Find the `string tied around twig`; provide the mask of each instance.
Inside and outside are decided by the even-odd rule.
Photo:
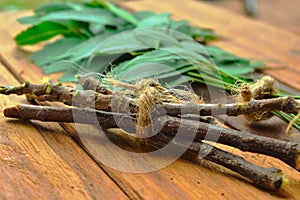
[[[248,102],[251,100],[256,99],[263,99],[268,97],[272,94],[277,92],[277,86],[275,86],[275,81],[273,77],[266,75],[265,75],[253,83],[242,84],[240,87],[238,99],[239,101]],[[252,121],[258,121],[265,120],[270,118],[274,115],[273,114],[269,112],[257,112],[245,115],[244,116],[245,118]]]
[[[142,138],[147,140],[147,137],[155,133],[155,129],[152,125],[151,112],[155,109],[155,105],[159,104],[163,102],[174,103],[203,103],[199,96],[188,90],[172,89],[168,89],[162,86],[156,79],[152,78],[143,79],[138,81],[134,83],[125,83],[111,78],[106,80],[114,87],[121,87],[125,89],[122,92],[123,95],[128,95],[135,100],[136,104],[138,108],[136,119],[136,134],[137,138]]]

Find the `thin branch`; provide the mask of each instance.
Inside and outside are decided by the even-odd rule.
[[[109,94],[110,95],[114,93],[113,91],[109,89],[100,81],[94,78],[87,76],[78,75],[77,77],[79,82],[82,86],[84,90],[93,90],[99,93],[107,95]]]
[[[178,148],[188,149],[185,154],[194,161],[196,161],[200,159],[204,159],[220,165],[229,169],[247,178],[255,184],[265,189],[270,190],[279,190],[282,185],[284,180],[283,175],[280,169],[274,168],[266,168],[259,166],[253,164],[241,157],[231,153],[222,150],[209,144],[198,141],[193,141],[191,145],[188,147],[183,143],[179,141],[175,141],[165,135],[159,134],[152,138],[150,144],[155,146],[157,148],[162,148],[166,144],[170,142]],[[205,157],[201,157],[199,151],[204,152]]]
[[[112,128],[118,128],[118,125],[115,119],[132,120],[129,116],[125,116],[124,114],[120,113],[115,113],[102,111],[98,110],[88,109],[89,108],[84,109],[73,107],[60,107],[42,106],[22,104],[15,105],[17,106],[8,107],[4,109],[4,116],[7,117],[23,119],[28,120],[36,120],[48,122],[58,122],[73,123],[96,124],[100,124],[101,127],[105,129]],[[122,123],[128,123],[127,121]]]
[[[164,107],[169,115],[175,116],[183,110],[186,113],[191,113],[198,114],[201,116],[209,116],[214,115],[225,114],[229,116],[248,115],[254,113],[270,112],[271,111],[278,110],[283,111],[287,113],[298,113],[300,110],[300,102],[291,97],[280,97],[276,98],[257,100],[251,100],[248,102],[241,102],[229,104],[179,104],[163,103]]]
[[[187,135],[192,134],[196,131],[196,139],[199,140],[209,139],[209,137],[206,137],[208,133],[217,137],[217,142],[230,146],[235,147],[243,151],[247,151],[271,156],[279,159],[297,170],[300,170],[300,144],[296,143],[288,142],[280,140],[262,136],[256,135],[243,131],[239,131],[221,127],[211,124],[200,122],[195,123],[195,121],[187,120],[169,116],[162,116],[154,120],[155,127],[159,130],[165,134],[173,136],[180,130],[185,130]]]
[[[202,158],[218,164],[238,173],[247,178],[255,184],[265,189],[272,190],[279,190],[281,187],[284,179],[280,169],[272,168],[266,168],[255,165],[238,156],[219,149],[208,144],[197,141],[193,141],[191,146],[187,147],[181,142],[177,140],[172,140],[173,137],[169,134],[164,134],[170,132],[162,130],[162,132],[150,138],[150,145],[156,148],[161,148],[170,142],[177,147],[186,149],[188,154],[193,160],[197,162],[199,158],[199,151],[206,151],[206,157]],[[119,123],[127,126],[129,118],[119,113],[113,113],[88,109],[70,108],[61,108],[44,106],[24,105],[21,104],[14,107],[5,108],[4,112],[5,116],[26,119],[35,119],[43,121],[77,122],[93,124],[98,122],[102,128],[117,128]],[[116,115],[123,119],[117,123],[114,119],[115,119]],[[76,113],[76,120],[74,120],[74,113]],[[97,118],[94,119],[96,113]]]
[[[300,146],[299,144],[261,136],[242,131],[238,131],[221,127],[211,124],[184,119],[158,114],[156,117],[152,118],[153,126],[163,134],[173,137],[177,134],[179,130],[184,130],[186,135],[188,136],[196,133],[196,139],[200,141],[201,140],[207,139],[207,133],[220,137],[217,139],[219,143],[235,147],[243,151],[246,151],[268,155],[279,159],[297,170],[300,170]],[[98,124],[103,128],[114,128],[125,127],[126,131],[135,132],[135,123],[127,114],[106,112],[97,110],[74,108],[65,108],[47,107],[20,104],[13,107],[9,107],[4,110],[4,114],[6,117],[10,117],[26,119],[33,119],[45,121],[73,122],[80,123]],[[76,116],[75,122],[74,120],[74,116]],[[214,138],[210,140],[215,140]]]
[[[0,94],[15,94],[19,95],[26,94],[28,97],[33,98],[39,101],[57,101],[65,103],[65,104],[83,107],[91,107],[100,110],[111,111],[112,107],[119,112],[124,112],[126,108],[128,108],[127,112],[136,113],[138,109],[138,106],[135,100],[124,95],[119,94],[115,91],[112,95],[110,94],[105,95],[101,93],[98,93],[92,90],[85,90],[81,91],[68,87],[52,84],[36,85],[27,82],[27,83],[20,86],[4,86],[0,87]],[[162,103],[168,115],[180,116],[184,110],[184,114],[198,114],[201,116],[207,116],[225,114],[230,116],[247,115],[254,113],[263,113],[278,110],[288,113],[298,113],[300,110],[300,101],[290,97],[278,97],[278,98],[258,100],[252,100],[248,102],[228,104],[182,104]]]
[[[3,94],[7,95],[11,94],[22,95],[26,95],[28,99],[32,100],[33,99],[39,101],[55,101],[64,103],[67,105],[72,105],[82,107],[95,107],[96,109],[111,111],[111,101],[112,99],[110,95],[104,95],[91,90],[85,90],[83,91],[77,90],[71,87],[63,86],[60,84],[50,84],[50,83],[39,85],[33,84],[29,82],[25,82],[25,83],[19,86],[0,86],[0,94]],[[119,102],[118,98],[114,101]],[[119,101],[122,102],[124,101]]]

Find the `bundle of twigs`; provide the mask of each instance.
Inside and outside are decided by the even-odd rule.
[[[155,80],[151,79],[142,80],[134,84],[123,83],[113,80],[106,80],[115,88],[123,88],[123,90],[114,90],[109,88],[96,79],[80,75],[79,82],[84,90],[77,90],[72,87],[49,83],[37,85],[26,82],[20,86],[6,86],[0,87],[0,93],[5,95],[14,94],[21,95],[25,94],[30,101],[53,101],[62,102],[69,107],[56,107],[20,104],[15,106],[6,108],[3,113],[7,117],[48,121],[94,124],[100,124],[101,128],[105,129],[122,127],[128,134],[135,133],[138,143],[146,140],[148,145],[156,148],[160,148],[169,143],[181,148],[187,149],[187,154],[196,161],[200,158],[199,151],[207,151],[204,159],[211,161],[234,171],[246,177],[256,185],[269,190],[279,190],[282,186],[285,179],[280,169],[274,168],[266,168],[255,165],[238,156],[215,147],[204,141],[210,139],[205,137],[207,132],[219,134],[218,143],[235,147],[241,150],[263,154],[277,158],[299,171],[300,167],[300,144],[256,135],[247,132],[234,130],[218,126],[212,123],[214,118],[210,116],[214,108],[214,114],[226,114],[231,116],[244,115],[248,116],[254,113],[270,113],[274,110],[297,114],[300,110],[300,102],[290,97],[282,97],[269,99],[255,100],[251,99],[247,102],[228,104],[206,104],[197,96],[188,92],[179,90],[170,90],[163,87]],[[192,145],[188,146],[182,141],[174,140],[174,137],[179,129],[185,130],[187,136],[195,134]],[[73,118],[76,112],[76,119]]]

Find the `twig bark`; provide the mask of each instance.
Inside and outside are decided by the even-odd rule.
[[[195,139],[199,141],[210,138],[206,138],[207,133],[213,134],[219,136],[218,142],[227,145],[246,151],[268,155],[279,159],[297,170],[300,170],[300,146],[299,144],[261,136],[256,135],[246,132],[238,131],[221,127],[211,124],[200,122],[195,123],[195,121],[163,115],[157,115],[152,121],[155,128],[165,135],[172,137],[174,137],[179,130],[184,130],[187,136],[196,133],[196,137]],[[43,121],[70,122],[99,124],[103,128],[114,128],[125,127],[126,131],[135,132],[135,127],[131,117],[126,114],[106,112],[97,110],[73,108],[67,108],[45,107],[19,104],[19,105],[13,107],[9,107],[4,110],[4,114],[6,117],[10,117],[26,119],[34,119]],[[75,115],[77,119],[73,119]],[[62,116],[59,118],[56,116]]]
[[[165,144],[170,142],[178,148],[182,148],[187,149],[186,155],[194,161],[196,161],[200,159],[204,159],[220,165],[238,173],[239,174],[247,178],[256,185],[268,190],[278,190],[281,188],[284,179],[281,170],[276,168],[266,168],[259,166],[253,164],[241,157],[231,153],[222,150],[209,144],[199,141],[195,141],[188,147],[184,144],[179,141],[175,141],[165,135],[158,134],[150,140],[150,144],[151,144],[158,148],[162,148]],[[205,157],[202,158],[200,155],[200,151],[204,153]]]
[[[78,75],[77,77],[79,82],[82,86],[84,90],[93,90],[99,93],[107,95],[109,94],[110,95],[114,93],[113,91],[109,89],[100,81],[94,78],[88,76],[84,76]]]
[[[183,110],[187,113],[196,113],[202,116],[209,116],[214,115],[225,114],[229,116],[248,115],[254,113],[268,112],[272,111],[277,110],[283,111],[287,113],[298,113],[300,110],[300,102],[291,97],[280,97],[276,98],[257,100],[251,100],[248,102],[241,102],[229,104],[178,104],[164,103],[164,107],[169,115],[175,116]]]
[[[220,127],[209,123],[204,123],[200,121],[212,122],[212,115],[226,114],[230,116],[247,115],[254,113],[270,112],[275,110],[279,110],[288,113],[298,113],[300,110],[300,102],[290,97],[279,97],[279,98],[256,100],[252,100],[248,102],[228,104],[189,104],[167,103],[171,101],[163,101],[155,105],[156,106],[152,113],[152,127],[160,131],[148,139],[153,147],[160,148],[171,142],[175,147],[187,149],[187,154],[195,160],[200,159],[199,154],[200,150],[205,152],[205,159],[221,165],[242,175],[261,187],[271,190],[278,190],[282,185],[284,179],[280,170],[275,168],[266,168],[255,165],[238,156],[212,146],[204,142],[204,140],[216,140],[220,143],[234,147],[244,151],[259,153],[271,156],[279,159],[296,169],[300,171],[300,144],[288,142],[260,136],[245,132],[238,131]],[[0,94],[15,94],[20,95],[25,94],[29,100],[46,101],[55,101],[62,102],[68,105],[77,106],[68,108],[25,105],[20,104],[16,106],[4,109],[4,115],[8,117],[46,121],[93,124],[99,124],[103,129],[116,128],[121,128],[128,132],[136,132],[136,115],[139,111],[137,97],[139,96],[132,96],[133,93],[119,93],[109,89],[100,82],[93,78],[85,77],[78,77],[80,83],[85,90],[80,91],[73,88],[51,83],[41,85],[37,85],[26,82],[20,86],[4,86],[0,87]],[[187,138],[190,135],[196,135],[191,146],[187,146],[175,137],[179,130],[184,130]],[[206,137],[208,132],[218,137],[212,138]],[[167,114],[162,114],[159,110],[163,109]]]
[[[40,85],[29,83],[31,82],[26,82],[19,86],[0,86],[0,94],[10,95],[11,94],[22,95],[26,95],[27,98],[31,100],[44,101],[54,101],[61,102],[67,105],[72,105],[82,107],[95,107],[96,109],[111,111],[111,101],[112,99],[110,95],[105,95],[96,92],[92,90],[85,90],[83,91],[77,90],[71,87],[64,86],[60,84],[51,84],[49,83]],[[115,101],[120,102],[117,98]]]
[[[4,116],[6,117],[22,119],[29,120],[37,120],[47,122],[56,122],[75,123],[94,124],[98,124],[104,129],[115,128],[119,128],[119,124],[125,124],[127,125],[132,123],[128,122],[134,120],[129,116],[122,113],[115,113],[98,110],[95,110],[87,108],[83,109],[74,107],[67,107],[69,108],[62,107],[40,106],[23,104],[19,104],[15,106],[4,108]],[[128,126],[128,129],[125,131],[135,132],[135,127]]]
[[[15,94],[19,95],[26,94],[28,98],[33,98],[39,101],[57,101],[62,102],[68,105],[72,105],[82,107],[91,107],[100,110],[111,111],[113,106],[117,112],[124,112],[127,107],[127,112],[136,113],[138,109],[138,106],[135,100],[127,96],[116,93],[112,93],[110,90],[106,91],[107,95],[91,90],[86,90],[80,91],[73,88],[55,84],[49,84],[37,85],[27,82],[20,86],[4,86],[0,87],[0,94]],[[279,110],[288,113],[298,113],[300,110],[300,102],[291,97],[278,97],[278,98],[258,100],[252,100],[248,102],[228,104],[174,104],[161,102],[168,115],[177,116],[190,113],[193,114],[198,114],[201,116],[207,116],[225,114],[229,116],[248,115],[254,113],[271,112],[269,111]],[[91,83],[86,80],[83,84],[89,85],[97,83]],[[101,89],[101,90],[105,90],[105,86]],[[94,87],[100,86],[98,84]]]
[[[153,121],[156,127],[160,127],[160,131],[165,134],[174,136],[180,129],[185,130],[186,134],[193,134],[196,129],[196,139],[201,140],[205,139],[208,132],[216,136],[219,136],[218,143],[220,143],[234,147],[235,147],[243,151],[246,151],[268,155],[279,159],[299,171],[300,169],[300,144],[296,143],[288,142],[276,139],[261,136],[252,134],[244,131],[240,131],[229,129],[214,125],[206,123],[201,122],[195,123],[194,121],[168,116],[162,116]]]
[[[186,149],[189,156],[196,162],[199,158],[199,151],[205,151],[205,159],[218,164],[238,173],[247,178],[255,184],[265,189],[272,190],[280,190],[284,178],[280,170],[275,168],[266,168],[255,165],[238,156],[222,150],[205,143],[198,141],[193,141],[192,145],[188,147],[182,142],[173,140],[173,135],[164,129],[160,133],[150,138],[150,142],[149,144],[156,148],[160,148],[169,143],[170,142],[177,147]],[[72,108],[61,108],[44,106],[24,105],[21,104],[16,106],[7,108],[4,111],[5,116],[26,119],[34,119],[44,121],[74,122],[89,123],[89,124],[100,123],[100,126],[105,129],[112,128],[117,128],[119,124],[123,124],[123,127],[127,127],[132,131],[135,127],[130,128],[128,125],[129,123],[130,117],[123,115],[125,114],[107,112],[88,109]],[[117,122],[115,120],[117,116],[121,120]],[[76,113],[76,121],[74,118],[74,113]],[[161,122],[164,120],[158,120]]]

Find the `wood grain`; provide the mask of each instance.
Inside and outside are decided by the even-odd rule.
[[[300,1],[294,0],[295,1],[275,0],[270,1],[258,1],[259,7],[259,13],[255,17],[255,19],[282,28],[300,35],[300,24],[299,20],[300,16],[299,9],[300,5]],[[218,7],[224,8],[240,15],[245,16],[245,10],[243,5],[243,1],[237,0],[232,0],[228,1],[202,1]]]
[[[1,96],[0,107],[1,116],[0,157],[0,165],[1,171],[0,178],[0,182],[3,188],[0,192],[0,197],[3,198],[15,199],[19,198],[24,199],[51,199],[72,198],[74,197],[88,199],[94,199],[101,196],[108,199],[113,198],[127,199],[126,195],[119,188],[95,163],[63,129],[58,124],[52,123],[26,122],[28,121],[10,120],[4,119],[3,114],[4,107],[15,104],[24,100],[24,98],[12,96]],[[19,84],[12,75],[0,64],[1,75],[0,80],[0,85],[9,84]]]
[[[3,169],[10,168],[6,172],[0,175],[0,181],[3,185],[6,181],[5,190],[0,191],[0,193],[4,198],[21,194],[25,197],[34,197],[38,198],[45,194],[44,198],[73,198],[78,199],[87,197],[92,198],[117,199],[127,198],[121,191],[124,191],[130,199],[272,199],[300,199],[300,178],[297,172],[276,159],[261,155],[243,153],[231,148],[226,149],[245,157],[249,160],[263,166],[275,166],[281,168],[292,183],[278,193],[271,193],[259,189],[240,176],[233,172],[207,163],[195,164],[181,159],[162,169],[149,173],[142,173],[136,174],[117,171],[99,162],[97,166],[79,146],[68,136],[67,132],[73,134],[74,128],[66,126],[64,131],[57,123],[23,122],[15,121],[11,123],[2,118],[1,124],[7,136],[0,138],[0,145],[7,150],[2,152],[1,146],[0,156],[11,155],[19,156],[17,161],[3,161],[0,165]],[[0,31],[0,52],[6,67],[22,79],[26,79],[36,83],[39,83],[44,74],[28,60],[28,54],[22,50],[18,49],[13,41],[13,37],[25,27],[17,24],[15,20],[19,15],[23,17],[24,13],[1,13],[0,18],[3,27]],[[157,12],[168,11],[173,12],[176,19],[191,19],[194,24],[198,23],[197,19],[204,15],[205,25],[216,29],[215,25],[227,26],[218,16],[212,16],[215,11],[210,7],[202,7],[201,3],[189,3],[183,4],[176,0],[175,3],[144,1],[136,1],[123,4],[132,9],[139,10],[150,9]],[[251,34],[246,37],[242,32],[238,40],[233,40],[230,33],[231,29],[225,27],[221,33],[231,39],[215,43],[223,47],[230,47],[236,54],[255,57],[262,52],[257,46],[250,44],[253,39]],[[105,148],[101,138],[95,141],[98,151],[106,155],[111,156],[118,153]],[[6,77],[1,84],[16,84],[15,79],[2,67],[0,72]],[[13,100],[7,97],[1,97],[1,108],[21,101],[20,97]],[[130,158],[123,157],[119,162],[130,165]],[[257,26],[255,22],[249,22],[250,32]],[[225,19],[231,19],[232,14],[220,10],[221,14],[229,15]],[[237,25],[240,19],[232,18],[232,23]],[[95,137],[99,137],[96,131],[90,131]],[[282,44],[283,52],[289,47]],[[291,34],[295,42],[300,41]],[[268,44],[268,38],[262,39]],[[29,192],[25,192],[29,186]],[[265,46],[264,50],[269,49]],[[11,159],[10,157],[2,159]],[[279,35],[283,34],[279,31]]]

